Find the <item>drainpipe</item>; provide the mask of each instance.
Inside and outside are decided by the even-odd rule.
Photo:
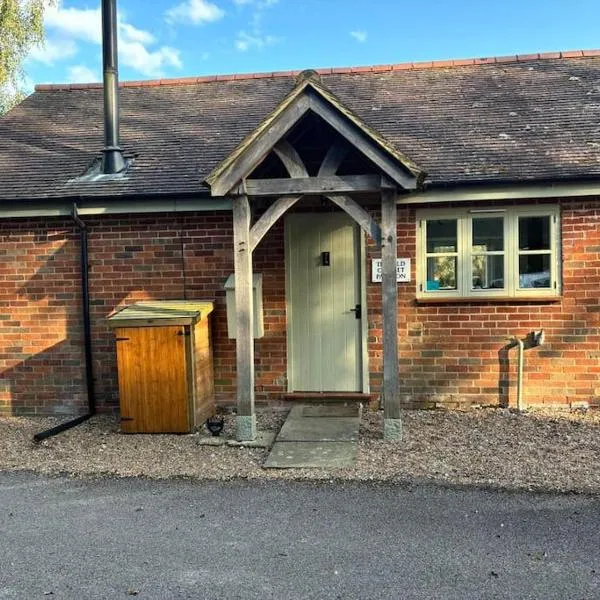
[[[517,386],[517,411],[522,413],[524,409],[523,394],[524,354],[525,345],[525,341],[517,336],[512,336],[514,337],[508,338],[514,345],[518,346],[518,363]],[[544,345],[545,337],[543,329],[531,333],[527,336],[528,342],[528,348]]]
[[[86,387],[88,404],[88,413],[34,435],[34,441],[38,442],[74,427],[86,421],[96,413],[95,391],[93,375],[93,362],[91,340],[91,325],[89,291],[88,246],[88,232],[86,224],[80,219],[76,204],[74,202],[72,216],[80,232],[80,258],[81,278],[82,312],[84,331],[84,344]]]
[[[524,352],[524,341],[514,336],[513,340],[518,346],[518,365],[517,388],[517,408],[518,412],[523,412],[523,374]]]

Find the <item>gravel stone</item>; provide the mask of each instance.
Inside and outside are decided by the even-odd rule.
[[[404,411],[402,415],[403,439],[399,442],[382,441],[383,413],[364,410],[361,423],[356,464],[351,467],[332,469],[262,469],[268,450],[242,447],[199,445],[198,438],[206,436],[206,431],[185,435],[128,435],[118,433],[118,418],[100,415],[68,431],[38,443],[32,441],[35,433],[58,424],[60,420],[52,418],[16,417],[0,418],[0,471],[31,471],[48,475],[67,474],[78,477],[111,476],[140,476],[159,479],[175,477],[212,480],[227,480],[237,478],[320,480],[430,481],[450,485],[463,485],[521,490],[570,492],[600,494],[600,410],[574,411],[541,408],[521,415],[505,409],[483,408],[466,411]],[[262,407],[257,410],[258,430],[279,431],[288,411],[279,407]],[[224,435],[235,438],[235,415],[225,415]]]

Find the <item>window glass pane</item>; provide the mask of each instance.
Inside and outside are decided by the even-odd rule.
[[[427,277],[426,288],[428,291],[439,290],[452,290],[456,289],[456,257],[429,257],[427,260]]]
[[[472,235],[473,251],[481,252],[496,251],[500,251],[504,250],[504,218],[477,218],[472,220]]]
[[[457,252],[457,219],[446,219],[444,220],[428,220],[426,223],[427,245],[427,253]]]
[[[476,255],[472,257],[472,289],[500,289],[504,288],[504,255]]]
[[[536,255],[521,255],[519,258],[519,288],[551,288],[551,277],[550,270],[551,256],[548,254],[540,254]]]
[[[538,216],[534,217],[519,217],[519,250],[546,250],[550,249],[550,216]]]

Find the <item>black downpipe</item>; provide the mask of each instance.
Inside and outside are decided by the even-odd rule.
[[[88,249],[88,232],[86,224],[80,219],[76,204],[73,204],[73,219],[80,232],[80,259],[82,303],[82,311],[84,330],[84,344],[86,387],[88,404],[88,413],[49,429],[34,435],[34,441],[38,442],[72,428],[86,421],[96,413],[96,403],[93,373],[93,362],[91,340],[91,328],[89,286]]]

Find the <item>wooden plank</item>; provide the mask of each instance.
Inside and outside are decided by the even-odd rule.
[[[120,338],[127,338],[117,343],[117,353],[121,420],[121,431],[128,433],[184,433],[190,431],[189,411],[190,401],[185,361],[185,326],[170,326],[158,328],[115,328],[115,335]]]
[[[397,219],[396,192],[389,190],[382,190],[382,305],[383,327],[383,382],[384,404],[384,419],[400,419],[400,412],[397,327],[397,299],[398,295],[396,277],[397,239]]]
[[[319,177],[330,175],[334,175],[342,162],[348,153],[350,148],[348,144],[338,140],[336,140],[329,149],[320,167],[318,174]]]
[[[281,140],[273,147],[273,151],[278,156],[286,168],[291,178],[303,178],[308,177],[308,173],[304,164],[301,158],[296,150],[288,140]]]
[[[381,175],[349,175],[343,176],[329,175],[329,176],[298,178],[247,179],[245,183],[245,189],[248,195],[255,197],[260,196],[279,196],[301,194],[337,194],[377,192],[381,190]]]
[[[208,318],[205,317],[198,321],[193,329],[194,367],[194,373],[195,377],[194,386],[195,390],[194,405],[194,422],[195,426],[200,426],[205,422],[207,418],[215,414],[214,378],[213,371],[213,362],[210,335],[210,324]]]
[[[344,118],[338,111],[334,110],[320,97],[313,95],[310,99],[310,108],[327,122],[341,135],[381,169],[385,173],[393,179],[402,189],[413,190],[417,188],[417,179],[395,163],[391,158],[371,141],[361,132]]]
[[[211,196],[225,196],[237,184],[251,173],[264,159],[276,144],[298,121],[309,109],[310,102],[307,96],[300,96],[274,121],[262,136],[240,154],[218,177],[211,185]]]
[[[290,208],[303,196],[298,195],[296,196],[288,196],[282,197],[269,206],[257,222],[252,227],[250,233],[250,247],[253,252],[262,239],[271,228],[285,213]]]
[[[338,206],[354,219],[365,232],[380,246],[382,238],[382,232],[380,227],[370,214],[358,204],[350,196],[344,196],[326,195],[329,200]]]
[[[252,251],[250,243],[250,206],[247,196],[238,196],[233,199],[235,290],[237,324],[236,333],[237,394],[237,415],[244,417],[254,416],[254,353],[253,320],[252,273]]]

